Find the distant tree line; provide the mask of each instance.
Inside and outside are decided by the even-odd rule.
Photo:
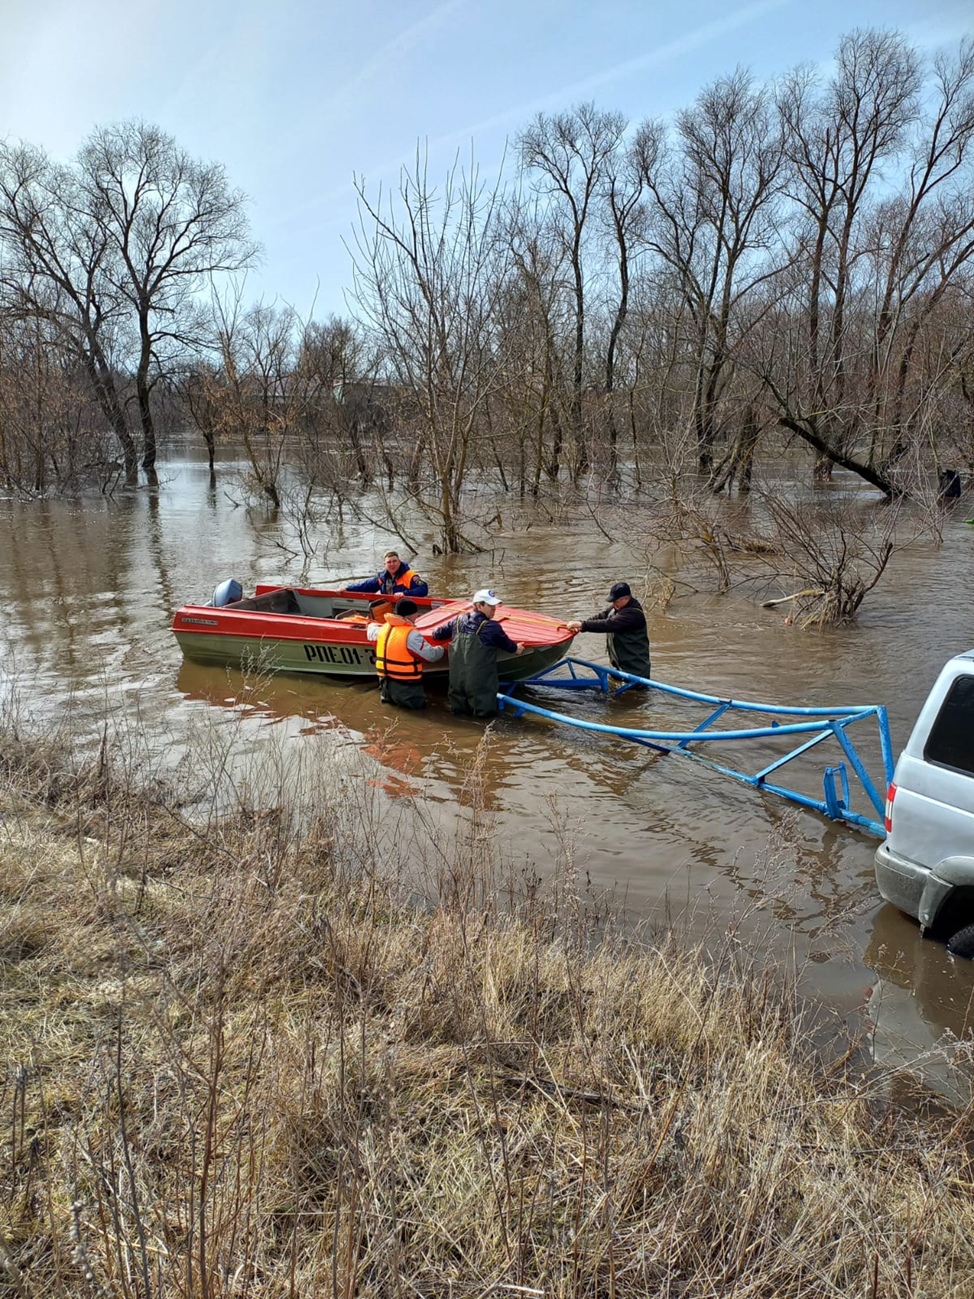
[[[30,145],[0,145],[0,478],[31,492],[99,473],[115,457],[127,482],[154,468],[162,396],[214,446],[224,437],[245,445],[257,491],[280,504],[282,465],[298,463],[312,486],[336,491],[379,482],[421,504],[446,550],[466,548],[465,494],[473,483],[536,498],[595,473],[608,482],[642,484],[652,463],[697,476],[714,493],[749,489],[754,462],[803,444],[819,477],[841,465],[891,499],[911,492],[947,465],[974,471],[974,44],[968,41],[928,62],[898,34],[860,30],[842,40],[828,78],[800,68],[767,85],[739,70],[707,87],[673,120],[636,123],[590,104],[534,119],[514,141],[514,166],[488,184],[473,166],[431,179],[422,154],[385,199],[358,184],[359,220],[352,239],[354,317],[302,322],[291,309],[243,305],[226,280],[255,261],[242,200],[218,167],[189,160],[171,139],[140,123],[95,131],[71,166],[56,165]]]

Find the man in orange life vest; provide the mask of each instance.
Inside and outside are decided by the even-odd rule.
[[[440,661],[445,652],[444,647],[429,644],[420,632],[412,626],[419,609],[413,600],[407,598],[396,601],[393,613],[386,615],[384,623],[370,623],[367,629],[368,640],[376,644],[376,670],[380,680],[380,696],[383,702],[411,709],[421,709],[427,705],[422,680],[423,663]]]
[[[360,592],[402,596],[428,596],[428,584],[413,570],[406,564],[401,561],[397,552],[390,550],[384,555],[384,570],[375,577],[346,585],[341,589],[345,591]]]

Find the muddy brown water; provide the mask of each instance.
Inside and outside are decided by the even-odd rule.
[[[874,886],[872,837],[688,763],[588,733],[505,717],[498,722],[483,770],[484,797],[497,854],[543,871],[567,853],[591,891],[607,890],[633,914],[653,921],[665,914],[735,934],[799,968],[801,987],[865,1034],[877,1064],[910,1068],[938,1084],[929,1052],[941,1041],[974,1035],[974,967],[919,936],[916,924],[881,903]],[[204,600],[222,579],[299,582],[306,562],[281,521],[245,505],[228,463],[214,481],[189,452],[163,466],[159,487],[118,497],[0,503],[0,594],[4,611],[0,691],[16,690],[37,721],[67,708],[84,718],[127,718],[162,749],[188,736],[202,715],[218,726],[230,718],[255,752],[283,732],[297,746],[309,733],[332,738],[336,765],[354,749],[373,769],[371,782],[390,800],[423,799],[446,813],[461,802],[482,729],[450,716],[440,693],[419,717],[383,708],[371,683],[278,677],[264,684],[241,718],[239,675],[184,662],[169,629],[173,608],[187,600]],[[974,645],[974,535],[962,503],[938,546],[929,540],[901,552],[851,628],[801,632],[745,589],[722,597],[681,589],[665,608],[649,611],[654,675],[661,680],[724,697],[804,705],[885,704],[897,754],[944,659]],[[492,584],[507,602],[568,618],[594,613],[612,581],[645,576],[646,550],[636,513],[613,542],[583,518],[511,528],[490,557],[419,555],[414,561],[435,594],[455,594]],[[360,524],[331,521],[316,528],[307,585],[370,571],[393,537]],[[625,725],[644,725],[653,704],[633,697],[608,702],[589,697],[547,705]],[[603,638],[583,635],[572,652],[604,663]]]

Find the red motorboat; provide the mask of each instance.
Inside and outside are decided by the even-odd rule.
[[[220,604],[183,605],[174,615],[172,629],[186,658],[202,663],[321,675],[375,675],[375,650],[365,634],[369,621],[381,621],[394,605],[394,598],[337,590],[258,585],[253,595]],[[499,654],[498,673],[502,681],[522,681],[565,657],[574,638],[565,623],[547,615],[500,604],[495,615],[513,641],[527,645],[523,655]],[[472,608],[470,599],[447,600],[428,597],[410,597],[421,609],[414,626],[428,637],[438,625]],[[447,658],[440,663],[425,666],[425,673],[433,675],[447,671]]]

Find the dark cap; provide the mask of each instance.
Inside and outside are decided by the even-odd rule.
[[[610,590],[608,598],[611,603],[624,597],[631,597],[631,589],[629,584],[625,582],[614,583]]]
[[[397,616],[407,617],[417,613],[419,607],[412,599],[404,598],[397,601],[394,607],[394,611]]]

